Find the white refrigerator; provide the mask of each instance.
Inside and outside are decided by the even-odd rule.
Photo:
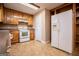
[[[72,30],[72,10],[68,10],[68,11],[63,12],[52,16],[51,19],[51,46],[58,48],[67,52],[72,53],[72,33],[73,35]]]

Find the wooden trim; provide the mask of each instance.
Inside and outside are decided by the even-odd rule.
[[[51,28],[52,30],[51,23],[51,11],[50,13],[50,45],[51,43],[52,38],[51,37],[52,37],[51,34]]]
[[[52,11],[60,9],[67,6],[71,4],[72,3],[67,3],[63,4],[55,8],[50,10],[52,13]]]
[[[73,42],[72,49],[72,55],[74,55],[75,44],[76,38],[76,4],[74,2],[73,7],[73,13],[72,18],[73,16],[72,20],[73,18],[73,25],[72,23],[73,27],[72,30],[73,28],[73,38],[72,36],[73,40],[72,44]]]
[[[56,14],[56,10],[54,10],[54,14]]]
[[[64,4],[63,4],[55,8],[50,10],[52,16],[53,15],[54,15],[68,10],[72,9],[72,4],[71,3],[67,4],[68,3]]]

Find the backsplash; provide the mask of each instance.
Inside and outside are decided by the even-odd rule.
[[[18,26],[16,25],[11,25],[5,24],[7,25],[3,24],[1,26],[0,24],[0,29],[18,29]]]
[[[25,28],[29,29],[33,29],[33,27],[31,26],[26,25],[28,24],[20,24],[16,25],[6,24],[0,23],[0,30],[4,29],[5,30],[16,29]]]

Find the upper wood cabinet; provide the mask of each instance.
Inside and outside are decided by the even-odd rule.
[[[20,19],[14,18],[13,19],[12,23],[18,25],[19,23],[18,19],[19,20]]]
[[[1,23],[4,19],[3,10],[3,4],[0,4],[0,21]]]
[[[5,18],[4,16],[5,20],[4,23],[5,23],[9,24],[11,20],[11,10],[6,8],[4,10]]]
[[[28,15],[24,13],[23,12],[22,17],[23,19],[28,20]]]
[[[4,9],[5,15],[6,17],[4,18],[11,17],[12,16],[11,9],[6,8]]]
[[[16,12],[18,13],[18,17],[22,18],[22,13],[20,12]]]
[[[33,25],[33,16],[29,16],[28,21],[28,25]]]
[[[16,11],[14,11],[14,17],[18,17],[18,12]]]
[[[8,21],[9,23],[7,24],[11,24],[18,25],[18,19],[14,18],[10,18]]]
[[[17,18],[22,18],[22,13],[18,11],[15,11],[14,9],[14,17]]]
[[[4,21],[5,19],[4,23],[11,24],[15,24],[13,25],[17,24],[15,25],[19,24],[19,20],[21,19],[22,21],[22,19],[28,21],[28,25],[33,25],[33,16],[28,14],[24,13],[14,10],[6,8],[4,8],[4,15],[5,15],[4,19],[5,17]]]
[[[4,23],[9,24],[15,24],[13,25],[18,24],[18,19],[13,16],[15,16],[14,11],[14,10],[6,8],[5,9],[4,11],[5,17],[4,16],[5,20]]]

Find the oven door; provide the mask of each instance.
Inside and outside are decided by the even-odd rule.
[[[29,30],[23,29],[21,29],[20,32],[20,38],[25,38],[29,37],[30,33],[29,35]]]
[[[25,29],[20,29],[20,42],[22,42],[30,40],[30,34],[29,30]]]

